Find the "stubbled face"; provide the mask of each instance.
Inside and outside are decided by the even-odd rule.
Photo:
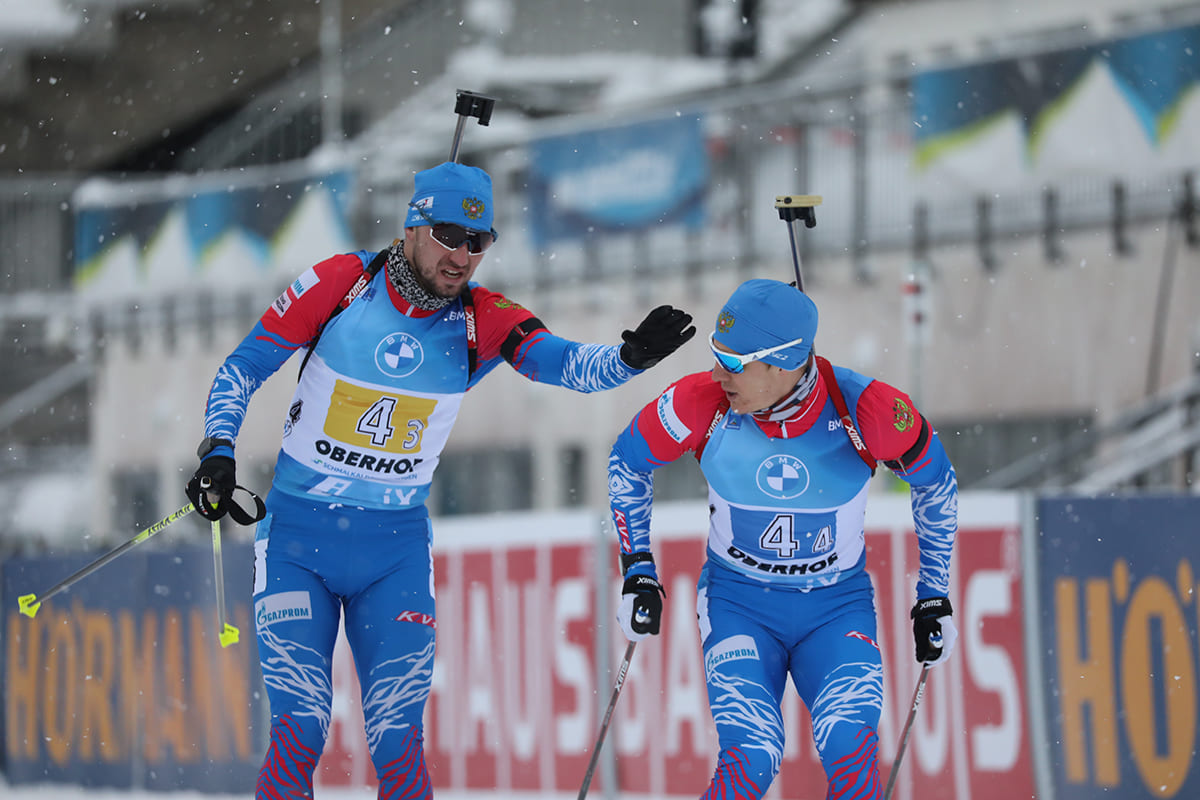
[[[472,277],[485,253],[470,255],[465,242],[452,252],[432,238],[430,225],[405,228],[405,246],[404,250],[418,283],[427,291],[439,297],[450,298],[458,296]]]
[[[734,374],[722,367],[719,362],[715,362],[711,372],[713,380],[720,385],[730,403],[731,411],[738,414],[747,414],[767,408],[782,399],[793,390],[803,374],[803,366],[795,370],[787,370],[758,360],[745,365],[742,373]]]

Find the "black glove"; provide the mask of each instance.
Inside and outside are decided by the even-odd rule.
[[[622,334],[623,344],[620,350],[620,358],[631,368],[641,370],[651,367],[683,345],[695,335],[696,328],[691,326],[692,316],[669,305],[662,305],[652,310],[635,330],[625,330]]]
[[[200,515],[209,520],[218,520],[228,512],[233,504],[232,496],[236,485],[236,466],[233,458],[222,456],[209,456],[202,460],[186,487],[186,493]],[[210,503],[210,498],[218,498],[215,506]]]
[[[626,577],[622,589],[622,596],[617,615],[618,621],[628,641],[638,641],[649,635],[659,634],[665,592],[659,581],[652,576],[644,574],[637,574]]]
[[[937,664],[947,659],[957,638],[957,631],[951,616],[953,612],[949,599],[943,596],[918,600],[911,612],[915,645],[916,661]]]

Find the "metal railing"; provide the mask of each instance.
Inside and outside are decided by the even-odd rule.
[[[1032,488],[1065,489],[1092,493],[1136,487],[1200,488],[1200,372],[1199,368],[1196,374],[1137,406],[1119,413],[1108,423],[1081,431],[1061,443],[1028,455],[991,473],[977,482],[973,488],[984,489]]]

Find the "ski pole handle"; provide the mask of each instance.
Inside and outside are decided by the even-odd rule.
[[[200,481],[200,488],[204,493],[204,497],[208,504],[214,508],[220,503],[220,494],[213,494],[208,491],[212,486],[212,480],[210,476],[204,475]]]

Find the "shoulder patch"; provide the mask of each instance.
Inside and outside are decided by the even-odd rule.
[[[674,408],[674,397],[675,387],[673,386],[660,396],[657,402],[657,416],[662,427],[671,438],[678,443],[682,443],[692,432],[678,416]]]
[[[318,284],[320,279],[314,268],[310,268],[294,281],[291,287],[296,299],[299,299],[305,292]]]
[[[911,428],[915,422],[915,416],[911,407],[902,398],[896,397],[893,402],[893,425],[896,430],[900,432],[904,432]]]
[[[501,309],[525,309],[522,305],[503,296],[497,296],[493,303],[494,307]]]
[[[286,288],[276,299],[272,304],[272,308],[279,317],[283,317],[292,303],[292,298]]]

